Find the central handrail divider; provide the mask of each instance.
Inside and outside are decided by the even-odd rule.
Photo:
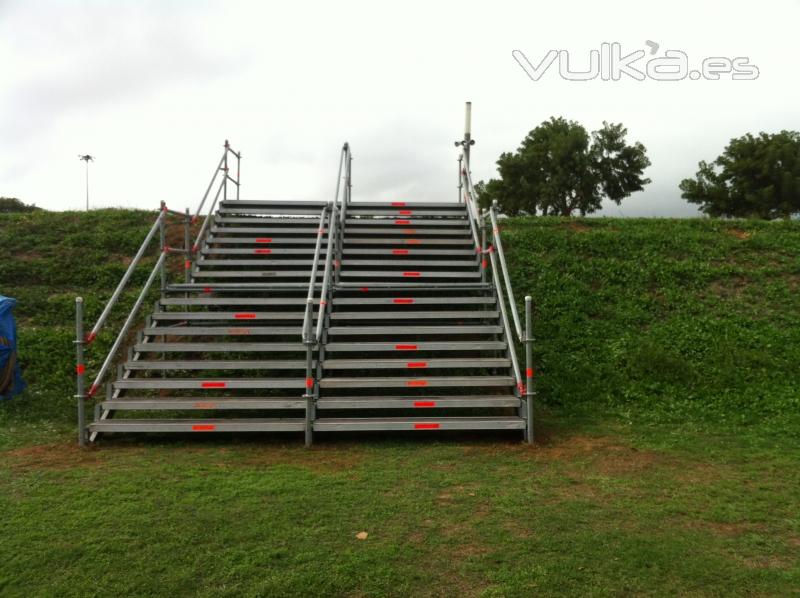
[[[306,374],[304,398],[306,402],[305,433],[305,444],[310,447],[312,441],[315,400],[318,393],[317,378],[313,365],[313,351],[320,343],[328,302],[332,267],[334,263],[337,270],[340,262],[338,258],[334,261],[333,257],[340,250],[339,231],[344,225],[343,219],[349,197],[350,169],[350,159],[349,146],[346,142],[341,150],[334,200],[322,209],[312,264],[302,329],[302,341],[306,349]],[[323,237],[326,230],[326,218],[328,235],[317,319],[316,328],[314,330],[312,313]],[[344,169],[345,175],[344,193],[342,193],[342,173]]]
[[[225,173],[210,209],[209,217],[213,211],[222,190],[227,200],[227,187],[225,183],[229,180],[235,185],[239,199],[241,153],[235,152],[226,139],[223,154],[193,217],[187,208],[185,212],[178,212],[167,208],[165,202],[161,202],[159,213],[89,334],[84,336],[84,299],[76,296],[76,337],[74,342],[76,349],[76,397],[78,404],[79,445],[84,446],[86,439],[85,402],[96,394],[115,357],[132,326],[140,308],[152,286],[157,274],[161,273],[162,293],[166,284],[165,261],[170,253],[184,254],[187,277],[193,256],[210,218],[206,218],[194,244],[190,243],[190,225],[197,220],[220,172]],[[159,234],[160,254],[103,362],[93,383],[86,390],[86,372],[85,355],[87,347],[95,341],[131,279],[133,273],[153,241],[158,230]],[[179,216],[184,224],[184,248],[168,247],[165,238],[165,224],[167,216]],[[229,152],[237,158],[237,179],[230,177],[227,162]]]

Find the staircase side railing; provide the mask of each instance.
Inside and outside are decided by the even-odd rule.
[[[525,399],[526,438],[529,442],[533,442],[533,420],[532,403],[533,399],[532,332],[532,297],[525,296],[525,328],[522,327],[508,269],[497,219],[497,206],[495,201],[483,214],[480,213],[476,194],[471,177],[468,153],[461,151],[461,184],[471,229],[477,252],[482,254],[489,253],[492,272],[492,283],[496,292],[505,334],[508,341],[510,359],[520,397]],[[525,346],[525,376],[523,377],[516,352],[515,337]],[[477,231],[485,231],[487,217],[490,221],[492,244],[485,249],[485,235],[479,236]],[[513,329],[507,312],[511,310]],[[484,259],[482,263],[484,267],[488,264]]]
[[[79,443],[82,447],[86,441],[86,424],[85,403],[97,393],[122,344],[130,331],[138,313],[158,274],[161,278],[161,292],[166,288],[166,259],[170,253],[182,254],[185,259],[186,277],[188,281],[194,252],[197,248],[197,240],[192,246],[190,227],[200,214],[221,171],[224,175],[210,208],[209,215],[213,212],[221,191],[227,197],[226,183],[230,180],[236,185],[236,198],[239,199],[241,153],[234,152],[226,139],[223,154],[193,217],[188,208],[183,212],[170,210],[162,200],[158,216],[149,230],[111,296],[102,310],[98,319],[88,334],[84,334],[84,299],[76,296],[76,337],[74,342],[76,349],[76,392],[79,434]],[[87,389],[86,356],[87,350],[97,338],[128,285],[135,270],[152,244],[158,231],[160,254],[149,274],[91,385]],[[184,228],[184,248],[169,247],[166,242],[166,221],[169,216],[181,217]],[[228,157],[229,153],[237,158],[237,180],[229,176]],[[207,217],[196,239],[200,240],[210,218]]]
[[[192,246],[192,262],[194,259],[194,255],[198,250],[213,216],[216,206],[221,194],[225,202],[228,198],[227,182],[232,182],[236,188],[236,201],[240,196],[240,174],[241,152],[234,151],[227,140],[225,140],[224,151],[201,200],[192,218],[192,223],[197,222],[202,214],[203,209],[218,178],[220,178],[215,194],[202,225],[196,236]],[[236,179],[230,176],[228,161],[229,154],[233,155],[237,160]]]

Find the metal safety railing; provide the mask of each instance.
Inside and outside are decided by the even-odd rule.
[[[225,141],[223,154],[192,219],[193,224],[199,219],[208,198],[220,174],[223,173],[215,194],[202,225],[196,236],[192,246],[192,250],[193,254],[197,252],[209,224],[213,217],[214,211],[220,196],[223,195],[223,201],[228,200],[228,188],[227,186],[229,181],[235,185],[236,189],[236,195],[235,199],[239,200],[240,194],[240,173],[241,153],[232,150],[227,139]],[[236,171],[236,179],[230,176],[228,161],[229,153],[235,157],[237,162]]]
[[[160,274],[161,293],[165,291],[167,284],[166,258],[171,254],[182,254],[184,258],[185,281],[190,279],[193,257],[204,230],[220,194],[227,198],[227,181],[232,181],[236,186],[236,198],[239,198],[241,154],[232,150],[226,139],[224,153],[193,217],[188,208],[183,212],[170,210],[162,200],[158,215],[89,334],[84,334],[84,299],[76,296],[76,337],[74,342],[76,349],[76,392],[79,434],[79,442],[82,447],[86,441],[86,422],[85,403],[97,393],[122,344],[130,331],[138,313],[156,278]],[[87,390],[86,350],[97,338],[113,309],[118,303],[139,263],[152,245],[157,232],[159,233],[159,255],[93,381]],[[210,210],[195,243],[191,243],[191,224],[196,222],[220,172],[225,173]],[[166,241],[166,220],[170,215],[182,218],[184,233],[184,248],[170,247]],[[228,171],[228,154],[234,155],[237,160],[237,179],[233,180]]]
[[[311,270],[302,329],[302,341],[306,350],[306,391],[304,395],[306,402],[306,417],[305,424],[306,444],[310,447],[315,406],[314,402],[318,394],[317,377],[313,367],[313,350],[319,346],[330,296],[332,269],[339,270],[341,245],[341,231],[344,227],[344,216],[350,197],[350,166],[351,158],[349,146],[346,142],[341,152],[334,200],[323,208],[320,215],[319,224]],[[315,299],[319,266],[323,237],[326,231],[328,235],[322,284],[320,290],[316,329],[313,324],[313,306]],[[341,185],[343,171],[345,184]]]
[[[497,216],[497,201],[493,202],[489,209],[480,212],[477,195],[472,182],[469,160],[469,146],[474,143],[469,136],[469,119],[464,141],[456,144],[463,148],[459,158],[459,198],[463,197],[467,210],[469,222],[477,254],[489,255],[489,261],[484,257],[481,261],[482,281],[484,281],[487,268],[491,265],[492,281],[497,297],[505,334],[509,341],[509,353],[517,387],[521,398],[525,400],[526,437],[529,442],[533,442],[533,378],[534,374],[532,362],[532,297],[525,296],[525,322],[522,326],[505,257]],[[513,341],[515,337],[525,348],[525,370],[523,378]],[[487,247],[486,231],[488,218],[491,231],[491,244]],[[508,311],[512,313],[513,329],[509,321]]]

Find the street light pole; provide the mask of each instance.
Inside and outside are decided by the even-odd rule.
[[[86,163],[86,210],[89,211],[89,161],[94,161],[94,157],[88,154],[84,155],[79,155],[79,160],[85,161]]]

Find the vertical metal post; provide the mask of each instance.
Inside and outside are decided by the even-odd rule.
[[[239,200],[240,198],[240,167],[241,157],[241,153],[240,151],[237,155],[236,153],[237,161],[237,178],[236,199]]]
[[[84,355],[85,343],[83,317],[83,299],[77,296],[75,305],[76,313],[76,338],[75,342],[76,352],[76,392],[78,419],[78,438],[79,446],[85,446],[86,438],[85,427],[86,429],[85,414],[85,368]]]
[[[226,138],[224,145],[224,154],[223,177],[224,175],[223,184],[224,189],[223,194],[223,200],[227,200],[227,194],[228,172],[229,172],[228,165],[229,142]]]
[[[160,237],[160,249],[161,253],[164,253],[166,248],[166,239],[165,222],[166,218],[162,217],[159,227]],[[162,260],[160,269],[161,281],[161,289],[162,297],[166,287],[166,273],[165,260]],[[166,212],[166,205],[164,201],[160,201],[162,213]]]
[[[185,269],[185,282],[190,283],[190,276],[193,263],[193,257],[191,243],[191,234],[190,230],[191,218],[188,206],[185,210],[184,229]]]
[[[308,447],[312,446],[313,436],[312,421],[313,407],[314,377],[312,373],[312,355],[314,343],[312,339],[312,323],[313,317],[309,317],[305,318],[306,328],[304,331],[304,343],[306,347],[306,380],[304,397],[306,401],[305,426],[305,446]],[[306,305],[306,316],[313,314],[313,299],[308,298]]]
[[[487,247],[486,242],[486,211],[482,211],[480,224],[481,228],[481,282],[486,283],[486,273],[488,265],[488,260],[486,256],[486,251]]]
[[[466,102],[465,109],[465,115],[464,148],[464,152],[466,160],[466,167],[470,169],[470,147],[472,143],[471,134],[471,102]]]
[[[463,202],[463,195],[462,191],[463,187],[462,176],[462,170],[463,156],[459,154],[458,161],[458,202],[461,203]]]
[[[532,334],[532,300],[531,296],[525,296],[525,334],[524,341],[525,347],[526,369],[525,373],[526,377],[525,393],[526,409],[526,440],[531,445],[534,441],[533,402],[533,380],[532,345],[533,341]]]

